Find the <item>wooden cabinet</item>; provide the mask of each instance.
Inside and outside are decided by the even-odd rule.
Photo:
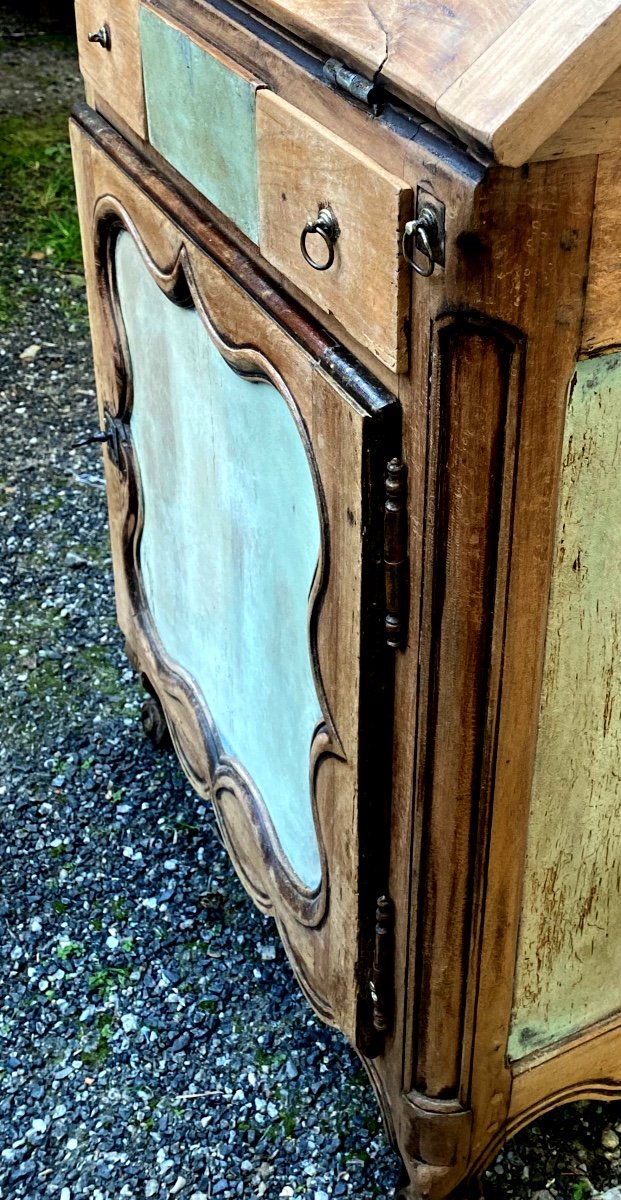
[[[465,1195],[505,1139],[548,1107],[575,1098],[621,1096],[620,704],[618,638],[621,549],[617,532],[621,320],[618,297],[621,236],[608,122],[620,119],[614,80],[621,56],[616,8],[589,7],[589,27],[562,27],[551,2],[505,6],[502,20],[463,0],[452,15],[453,57],[448,61],[446,6],[403,4],[389,41],[363,7],[257,3],[255,16],[226,4],[170,0],[127,6],[142,68],[126,83],[145,88],[145,129],[128,121],[104,75],[72,123],[109,503],[118,614],[130,657],[161,705],[176,752],[197,793],[212,800],[232,862],[256,904],[273,915],[301,986],[318,1013],[345,1032],[362,1057],[404,1164],[403,1199]],[[538,60],[522,29],[546,13]],[[482,61],[488,63],[489,97],[481,94]],[[417,30],[418,59],[407,49]]]

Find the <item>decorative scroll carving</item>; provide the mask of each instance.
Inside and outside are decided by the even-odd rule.
[[[139,664],[155,686],[166,712],[174,746],[185,772],[197,791],[213,801],[224,841],[242,879],[258,905],[268,912],[273,909],[272,893],[275,888],[300,923],[313,926],[321,922],[326,911],[329,883],[325,849],[317,811],[316,784],[321,765],[327,757],[343,758],[342,748],[333,724],[323,684],[316,635],[318,614],[328,582],[328,529],[326,507],[309,437],[295,402],[281,377],[265,356],[254,347],[231,345],[220,336],[209,314],[206,300],[199,293],[185,249],[181,243],[173,263],[162,267],[154,261],[128,215],[116,200],[108,196],[99,201],[95,215],[96,247],[100,292],[111,330],[111,344],[115,350],[115,394],[108,402],[113,418],[124,423],[127,432],[120,444],[118,467],[123,487],[123,582],[140,635]],[[321,882],[316,889],[308,889],[294,873],[284,854],[266,804],[243,766],[226,753],[209,710],[207,697],[202,696],[193,678],[168,657],[151,618],[141,575],[140,546],[144,517],[139,468],[130,436],[133,401],[131,359],[116,286],[114,244],[123,229],[131,236],[151,277],[171,303],[196,309],[214,345],[231,368],[246,379],[270,381],[277,389],[293,416],[311,471],[320,515],[321,551],[309,600],[309,633],[312,670],[323,717],[315,732],[310,751],[309,771],[311,803],[321,862]],[[249,856],[241,856],[239,833],[239,811],[251,829],[262,867],[260,878]]]

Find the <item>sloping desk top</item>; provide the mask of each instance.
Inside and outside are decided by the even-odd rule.
[[[456,132],[462,138],[486,148],[501,163],[516,166],[528,160],[606,83],[621,64],[621,5],[615,0],[449,0],[304,0],[255,0],[248,6],[330,55],[340,55],[347,65],[382,82],[387,90]]]

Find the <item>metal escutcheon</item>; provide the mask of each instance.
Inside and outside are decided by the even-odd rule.
[[[339,236],[340,231],[336,219],[330,209],[326,207],[320,207],[317,217],[313,219],[309,219],[304,227],[300,239],[300,249],[305,260],[314,270],[323,271],[327,270],[333,265],[335,256],[335,244]],[[325,262],[318,262],[310,254],[307,247],[307,241],[310,235],[320,235],[328,251],[328,256]]]
[[[88,35],[88,41],[91,43],[98,43],[103,49],[110,50],[111,46],[111,39],[109,26],[105,23],[96,31]]]
[[[402,247],[404,256],[415,272],[424,277],[432,276],[435,268],[434,247],[438,240],[439,232],[437,218],[431,208],[424,208],[417,218],[408,222],[404,228]],[[413,256],[417,253],[423,257],[423,264]]]

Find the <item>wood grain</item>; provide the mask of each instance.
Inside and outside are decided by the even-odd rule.
[[[621,138],[621,69],[614,72],[546,141],[541,144],[531,156],[531,161],[543,161],[557,158],[609,153],[617,151]]]
[[[138,21],[139,13],[137,0],[76,0],[75,11],[80,67],[86,83],[99,94],[108,98],[125,121],[142,137],[146,137],[146,114],[143,87]],[[108,51],[96,43],[89,43],[87,36],[105,24],[109,26],[111,47]]]
[[[581,348],[583,353],[593,354],[602,349],[621,345],[621,197],[619,186],[621,175],[621,155],[617,152],[599,157],[596,185],[592,235]]]
[[[450,5],[414,0],[406,4],[399,0],[376,0],[375,4],[354,0],[336,0],[332,3],[316,0],[301,5],[292,0],[259,0],[255,7],[331,55],[337,55],[370,78],[379,75],[389,88],[421,110],[432,114],[438,98],[518,16],[529,8],[531,0],[500,0],[492,6],[484,0],[456,0]]]
[[[382,504],[385,461],[398,450],[398,410],[392,397],[343,362],[334,344],[327,355],[325,334],[310,340],[308,322],[298,322],[307,344],[295,339],[296,316],[264,281],[259,303],[234,276],[235,250],[229,247],[226,272],[208,250],[209,229],[160,178],[156,205],[131,177],[135,155],[96,114],[81,113],[84,129],[73,128],[100,405],[127,425],[128,447],[120,470],[106,457],[118,614],[135,660],[162,698],[179,758],[199,793],[214,800],[222,833],[241,878],[258,905],[273,913],[303,989],[324,1019],[335,1022],[360,1046],[370,1047],[369,942],[373,925],[363,920],[367,894],[359,883],[363,867],[370,886],[387,865],[377,850],[385,836],[385,795],[378,796],[378,782],[390,763],[386,695],[390,664],[383,634],[383,569],[377,546],[382,537]],[[281,851],[230,773],[220,769],[210,742],[209,721],[191,678],[165,654],[153,628],[141,581],[139,549],[143,499],[131,449],[132,375],[126,337],[115,289],[113,246],[120,227],[138,246],[145,268],[170,302],[194,304],[224,353],[237,361],[244,374],[265,374],[295,407],[312,446],[322,483],[329,545],[321,604],[311,608],[311,645],[325,693],[330,726],[338,730],[339,756],[329,755],[326,735],[309,767],[316,779],[316,818],[325,852],[323,908],[311,915],[291,892],[283,878]],[[221,235],[213,234],[210,245],[228,253]],[[102,149],[103,137],[116,161]],[[328,372],[342,378],[342,387]]]
[[[388,173],[369,158],[278,97],[264,90],[257,95],[257,131],[260,225],[260,248],[264,257],[343,324],[355,338],[371,350],[392,370],[403,371],[407,365],[406,318],[409,306],[409,270],[401,252],[402,232],[412,208],[412,191],[404,182]],[[305,225],[325,205],[334,213],[340,231],[335,250],[335,262],[328,271],[316,271],[304,261],[300,248],[300,235]],[[312,239],[312,252],[323,262],[326,252],[318,236]]]
[[[452,128],[489,148],[500,163],[517,166],[526,161],[621,64],[621,9],[616,0],[593,0],[586,9],[583,0],[534,0],[522,14],[442,95],[438,103],[438,113]]]
[[[254,76],[178,26],[147,8],[140,7],[140,24],[144,81],[149,139],[153,147],[254,242],[258,240],[257,156],[255,121],[256,90],[262,85]]]

